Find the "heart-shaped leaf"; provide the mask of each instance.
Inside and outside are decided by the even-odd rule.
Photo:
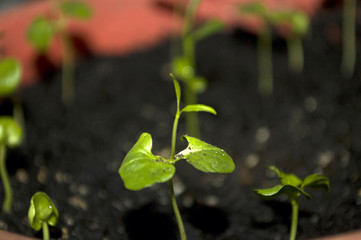
[[[152,149],[152,136],[148,133],[143,133],[137,142],[127,154],[124,159],[118,172],[123,180],[126,188],[130,190],[140,190],[144,188],[149,187],[157,183],[165,182],[172,178],[175,172],[175,166],[162,157],[153,155],[151,151]]]
[[[309,188],[316,189],[323,189],[327,191],[330,191],[329,179],[325,176],[320,174],[314,174],[307,176],[304,180],[301,187],[303,189],[307,187]]]
[[[87,19],[91,17],[92,15],[92,11],[90,7],[85,3],[80,1],[63,1],[60,6],[61,9],[66,16],[73,17],[80,19]]]
[[[270,166],[269,169],[273,171],[277,174],[280,179],[282,184],[285,185],[291,185],[297,187],[298,187],[302,184],[302,180],[295,175],[293,174],[288,174],[281,171],[277,168],[274,166]]]
[[[45,222],[51,226],[55,226],[57,222],[59,214],[57,209],[50,199],[45,193],[41,192],[36,192],[31,199],[30,206],[28,212],[28,219],[31,226],[34,230],[39,231],[42,227],[42,223]]]
[[[38,16],[40,17],[35,18],[30,25],[27,32],[27,37],[28,41],[32,44],[37,51],[41,53],[45,53],[46,52],[55,33],[54,27],[52,23],[49,20],[42,16]]]
[[[213,146],[198,139],[193,137],[187,136],[183,136],[182,139],[186,139],[188,142],[188,147],[184,150],[178,153],[175,157],[176,160],[185,159],[189,163],[199,170],[205,172],[228,173],[232,172],[235,168],[235,165],[231,157],[223,150],[217,147]]]
[[[0,62],[0,95],[1,97],[5,97],[11,95],[17,88],[20,82],[21,78],[21,74],[22,72],[20,63],[15,59],[13,58],[7,58]]]
[[[258,189],[252,190],[260,197],[264,199],[268,199],[276,197],[280,195],[285,194],[291,197],[294,196],[298,195],[299,193],[303,193],[309,199],[311,199],[311,196],[307,193],[301,189],[297,187],[290,185],[277,185],[271,188],[262,189]]]

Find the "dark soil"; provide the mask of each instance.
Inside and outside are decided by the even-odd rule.
[[[341,52],[340,40],[333,34],[339,32],[340,9],[320,12],[314,20],[312,31],[305,41],[305,68],[302,74],[294,75],[288,70],[286,46],[283,40],[274,36],[274,61],[275,91],[271,97],[261,97],[257,92],[256,37],[238,30],[210,37],[199,44],[197,59],[200,73],[209,79],[209,89],[199,97],[199,102],[212,106],[218,111],[218,116],[199,114],[203,140],[226,150],[236,163],[236,170],[228,175],[200,173],[184,162],[176,164],[175,186],[178,201],[189,239],[238,239],[249,240],[288,239],[290,208],[286,199],[280,198],[267,202],[258,199],[251,189],[271,186],[279,180],[267,170],[267,165],[275,165],[285,172],[293,172],[302,178],[314,172],[321,172],[330,178],[331,193],[310,191],[314,200],[301,199],[298,239],[317,237],[361,228],[361,198],[361,69],[357,69],[353,79],[342,79],[339,69]],[[54,239],[90,240],[121,239],[178,239],[178,231],[170,201],[167,184],[158,184],[150,188],[136,192],[126,190],[117,172],[125,155],[144,131],[152,134],[155,153],[168,157],[172,123],[175,110],[175,93],[166,68],[169,55],[169,43],[165,42],[154,48],[122,57],[93,57],[79,62],[76,68],[76,100],[72,106],[64,108],[60,100],[60,73],[56,73],[51,80],[26,88],[21,92],[26,116],[26,140],[20,148],[9,151],[7,162],[14,191],[13,215],[0,214],[0,228],[26,235],[41,237],[41,233],[36,233],[29,227],[26,218],[31,196],[37,191],[44,191],[52,198],[60,213],[59,224],[50,231]],[[180,122],[179,136],[185,133],[184,119]],[[182,150],[186,143],[179,142],[177,149]],[[359,50],[357,66],[361,66]]]

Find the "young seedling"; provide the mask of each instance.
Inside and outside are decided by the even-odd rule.
[[[0,63],[0,98],[12,98],[14,106],[13,112],[14,118],[20,125],[22,129],[25,129],[25,124],[22,106],[16,94],[18,88],[20,84],[21,79],[22,71],[21,65],[17,59],[10,57],[8,57],[1,60]]]
[[[184,228],[182,219],[175,198],[173,186],[173,177],[175,173],[175,163],[180,160],[183,159],[200,171],[209,173],[229,173],[233,171],[235,167],[233,160],[225,151],[202,141],[194,137],[183,135],[182,140],[188,141],[188,147],[177,154],[175,154],[177,128],[180,115],[185,112],[207,112],[216,115],[216,111],[210,106],[199,104],[191,105],[187,105],[182,109],[180,109],[181,90],[179,84],[175,78],[171,75],[173,79],[176,94],[177,108],[173,125],[170,156],[167,158],[160,156],[152,155],[152,136],[148,133],[142,133],[139,139],[125,157],[118,171],[127,189],[136,191],[160,183],[168,181],[172,204],[182,240],[186,240],[186,234]]]
[[[306,177],[303,181],[293,174],[288,174],[281,171],[274,166],[268,167],[277,174],[282,183],[271,188],[263,189],[257,189],[253,191],[261,198],[266,199],[271,199],[275,197],[283,194],[287,195],[291,205],[292,209],[291,227],[289,239],[294,240],[296,239],[296,235],[298,222],[299,200],[301,194],[303,194],[308,198],[306,199],[311,199],[311,197],[306,191],[305,193],[305,188],[319,189],[330,190],[329,182],[328,178],[323,175],[319,174],[312,174]]]
[[[39,53],[44,54],[46,53],[52,41],[57,34],[60,39],[62,51],[62,100],[65,105],[69,104],[73,101],[74,97],[74,48],[67,29],[68,22],[70,18],[83,19],[89,19],[92,14],[90,7],[86,3],[75,0],[50,0],[53,6],[53,11],[58,15],[58,19],[51,19],[44,16],[37,16],[30,25],[27,32],[27,39]]]
[[[177,78],[185,83],[185,104],[197,104],[197,94],[204,92],[207,87],[207,82],[206,78],[197,75],[195,57],[195,47],[196,43],[220,30],[224,27],[223,23],[217,20],[211,20],[205,23],[195,30],[194,26],[195,16],[201,0],[191,0],[188,4],[185,15],[184,24],[182,34],[182,42],[181,53],[171,59],[171,64],[172,70]],[[196,137],[200,137],[198,118],[196,113],[187,113],[186,118],[186,123],[189,134]]]
[[[263,25],[261,29],[258,34],[257,48],[258,54],[258,70],[259,74],[258,79],[258,90],[260,94],[264,96],[270,96],[273,92],[273,75],[272,52],[272,33],[271,28],[273,23],[272,20],[271,10],[267,8],[263,2],[259,1],[254,1],[241,5],[239,9],[241,13],[254,16],[261,18]]]
[[[36,192],[32,197],[30,202],[30,206],[28,212],[28,220],[32,228],[36,231],[43,230],[43,240],[50,240],[49,228],[48,224],[49,225],[54,227],[57,223],[59,215],[57,209],[52,202],[48,195],[43,192]]]
[[[274,24],[285,24],[289,26],[289,32],[286,37],[287,44],[288,50],[289,64],[290,68],[294,73],[298,73],[302,72],[304,63],[304,57],[303,52],[302,39],[308,31],[310,23],[309,16],[302,11],[292,9],[288,10],[282,10],[274,12],[272,16]]]
[[[2,208],[3,212],[9,213],[11,210],[13,199],[12,190],[8,173],[6,167],[6,147],[14,147],[18,146],[21,142],[22,138],[22,130],[19,124],[18,124],[10,117],[0,117],[0,174],[4,189],[4,202]]]
[[[349,78],[353,75],[355,66],[356,58],[356,39],[355,35],[356,29],[356,0],[343,0],[343,9],[342,32],[342,43],[343,49],[342,56],[341,69],[342,73],[345,78]]]

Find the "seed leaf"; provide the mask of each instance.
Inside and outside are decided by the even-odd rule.
[[[6,116],[2,116],[4,117],[0,117],[0,142],[4,142],[7,146],[11,147],[15,147],[17,146],[21,143],[22,139],[22,130],[19,124],[16,123],[13,119],[13,118]]]
[[[199,41],[206,38],[211,35],[224,29],[225,25],[222,21],[214,19],[208,21],[193,32],[193,38],[195,42]]]
[[[63,1],[60,6],[61,9],[66,16],[72,17],[80,19],[88,19],[92,16],[92,12],[91,9],[86,3],[78,1]]]
[[[50,226],[55,226],[57,222],[59,214],[57,209],[54,205],[50,199],[45,193],[41,192],[37,192],[32,197],[30,202],[30,206],[28,212],[28,219],[31,226],[34,230],[38,231],[42,228],[42,224],[43,222],[47,222]]]
[[[193,137],[187,136],[183,136],[182,140],[186,139],[188,142],[188,147],[182,151],[175,156],[175,160],[184,159],[194,167],[199,170],[205,172],[228,173],[232,172],[235,168],[234,162],[230,156],[223,150],[217,147],[213,146],[198,139]]]
[[[207,112],[212,114],[217,115],[216,111],[211,107],[206,105],[200,104],[196,104],[192,105],[188,105],[184,108],[183,108],[181,112]]]
[[[176,94],[177,104],[177,109],[179,109],[180,101],[181,97],[181,93],[180,86],[178,82],[172,73],[171,75],[170,73],[171,78],[172,76],[173,81]]]
[[[118,172],[123,180],[126,188],[130,190],[140,190],[144,188],[149,187],[155,184],[167,181],[172,178],[175,172],[175,168],[173,164],[169,162],[165,159],[159,156],[156,156],[151,153],[152,147],[152,136],[148,133],[143,133],[137,142],[127,154],[124,159]]]
[[[30,25],[27,32],[27,38],[28,40],[39,53],[44,53],[46,52],[55,33],[55,31],[53,25],[49,20],[42,16],[38,16],[40,17],[35,18]]]
[[[309,188],[316,189],[323,189],[329,192],[330,191],[329,180],[326,176],[319,174],[314,174],[307,176],[304,180],[301,187],[303,189],[307,187]]]
[[[308,199],[311,199],[311,196],[307,193],[301,189],[297,187],[290,185],[277,185],[275,186],[270,188],[262,189],[257,189],[253,190],[258,196],[264,199],[268,199],[276,197],[280,195],[285,194],[289,196],[292,196],[296,194],[301,193],[305,194]]]
[[[274,166],[270,166],[269,169],[273,171],[277,174],[280,179],[282,184],[285,185],[291,185],[295,187],[299,187],[302,183],[302,180],[295,175],[293,174],[288,174],[281,171],[277,168]]]
[[[0,62],[0,95],[1,97],[5,97],[12,94],[17,88],[20,82],[22,70],[20,64],[16,59],[12,58],[7,58]]]

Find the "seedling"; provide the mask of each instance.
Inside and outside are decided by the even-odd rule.
[[[263,2],[259,1],[255,1],[244,4],[240,6],[240,13],[260,17],[263,23],[262,29],[259,31],[258,36],[257,46],[258,54],[258,70],[259,74],[258,79],[258,90],[260,94],[264,96],[270,96],[273,92],[273,75],[272,52],[272,33],[271,28],[273,23],[272,18],[271,12]]]
[[[152,136],[148,133],[142,133],[139,139],[125,157],[118,171],[127,189],[136,191],[160,183],[168,181],[170,194],[173,207],[182,240],[186,240],[186,235],[180,213],[175,198],[173,186],[173,177],[175,173],[175,163],[180,160],[183,159],[200,171],[210,173],[229,173],[233,171],[235,167],[233,160],[225,151],[202,141],[194,137],[185,135],[180,139],[188,141],[188,147],[175,155],[176,138],[178,123],[181,114],[185,112],[207,112],[216,115],[216,111],[210,106],[199,104],[187,105],[182,109],[180,109],[181,90],[178,81],[171,75],[173,79],[176,94],[177,108],[173,126],[171,145],[171,152],[169,158],[158,156],[152,154]]]
[[[90,7],[85,3],[79,1],[65,0],[57,1],[59,0],[51,0],[53,7],[53,11],[58,15],[58,19],[51,19],[44,16],[37,16],[30,25],[27,32],[27,39],[39,53],[44,54],[47,52],[50,45],[55,36],[58,35],[60,39],[62,51],[62,99],[64,104],[70,104],[74,98],[74,48],[67,29],[69,19],[73,18],[85,20],[90,18],[92,14]]]
[[[312,174],[306,177],[303,181],[293,174],[288,174],[281,171],[274,166],[268,167],[277,174],[282,183],[271,188],[263,189],[257,189],[253,191],[261,198],[266,199],[271,199],[275,197],[283,194],[287,195],[291,205],[292,209],[291,227],[289,239],[294,240],[296,239],[296,235],[298,222],[299,200],[301,194],[305,195],[307,199],[311,199],[311,197],[306,191],[305,193],[305,188],[319,189],[323,189],[329,192],[330,188],[329,183],[329,179],[323,175],[319,174]]]
[[[355,35],[356,29],[356,0],[343,0],[343,9],[342,32],[342,42],[343,50],[342,54],[341,71],[345,78],[349,78],[353,75],[355,66],[356,58],[356,39]]]
[[[207,79],[201,76],[197,75],[195,56],[195,47],[196,43],[220,30],[224,27],[223,23],[217,20],[211,20],[202,25],[198,28],[194,30],[194,23],[197,10],[201,1],[202,0],[191,0],[188,4],[186,12],[182,34],[182,42],[181,53],[171,59],[171,63],[172,71],[174,72],[176,77],[185,83],[185,104],[197,104],[197,94],[204,92],[207,87]],[[186,118],[187,131],[193,136],[199,137],[200,135],[197,113],[187,113]]]
[[[4,189],[4,202],[2,208],[3,211],[9,213],[11,210],[13,199],[11,186],[8,173],[6,167],[6,147],[14,147],[18,146],[21,142],[22,138],[22,130],[19,124],[18,124],[10,117],[0,117],[0,174]]]
[[[15,120],[21,125],[22,129],[25,129],[24,117],[23,112],[22,106],[18,98],[16,93],[21,81],[22,70],[21,65],[17,59],[10,57],[8,57],[3,59],[0,63],[0,98],[11,98],[13,102],[14,106],[13,113]]]
[[[59,214],[57,209],[51,200],[48,195],[43,192],[36,192],[32,197],[30,202],[30,206],[28,212],[28,220],[32,228],[36,231],[43,230],[43,240],[50,240],[49,228],[48,224],[49,225],[54,227],[57,223]]]
[[[282,10],[274,12],[272,16],[273,20],[272,21],[276,24],[286,24],[289,26],[290,30],[286,37],[287,44],[288,50],[289,64],[290,68],[294,73],[298,73],[302,72],[304,63],[304,57],[303,52],[302,39],[308,31],[310,23],[309,16],[302,11],[292,9],[288,10]]]

